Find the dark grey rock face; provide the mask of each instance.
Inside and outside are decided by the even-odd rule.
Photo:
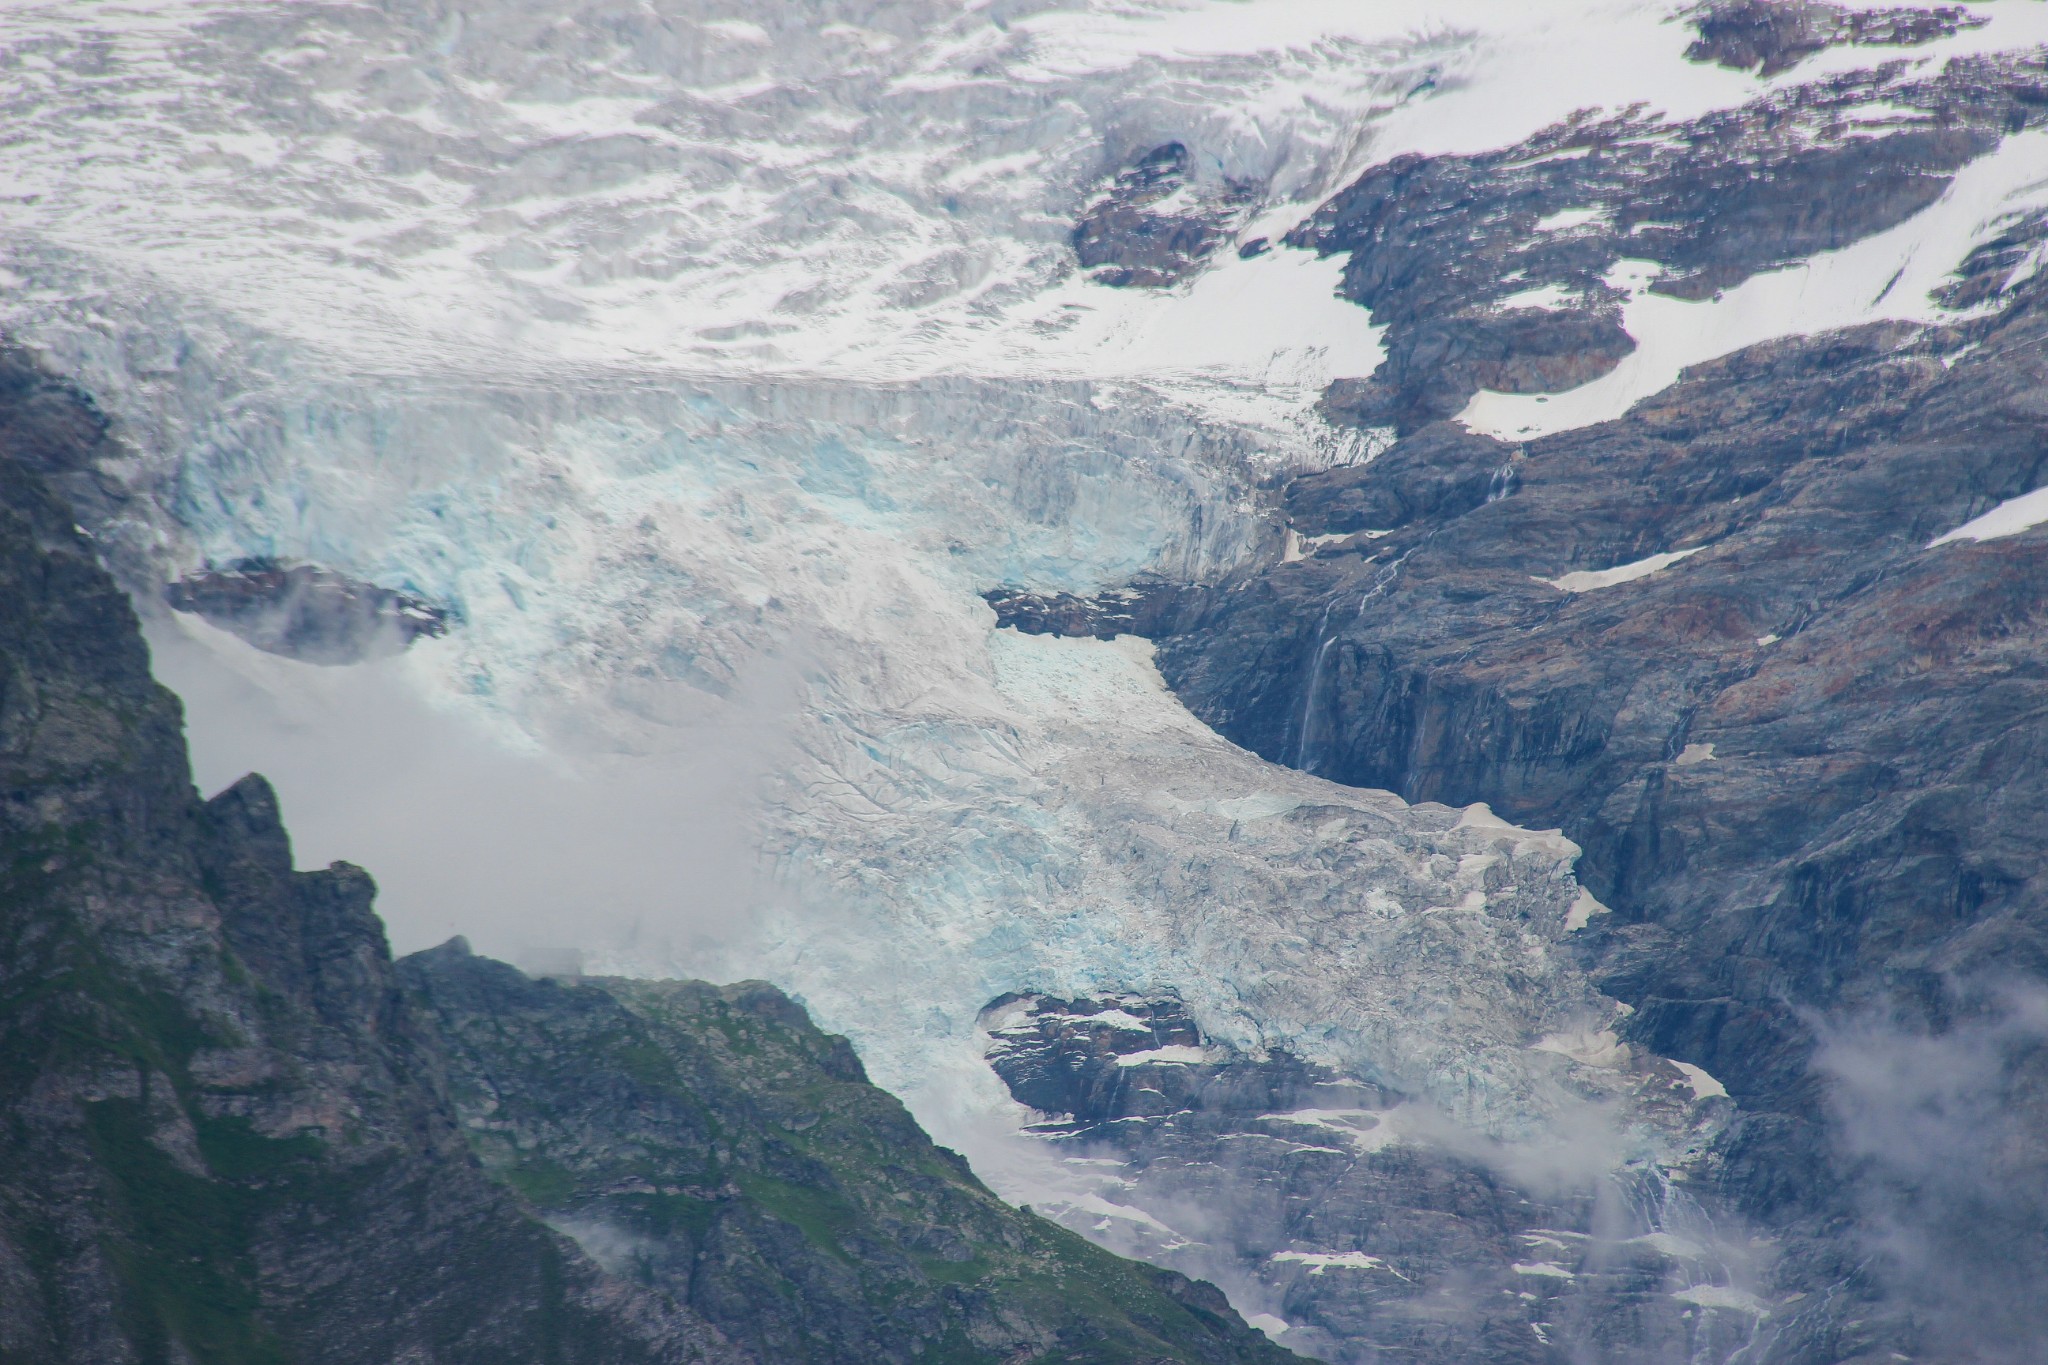
[[[1029,996],[998,999],[983,1016],[991,1037],[990,1063],[1017,1099],[1047,1114],[1030,1132],[1113,1184],[1118,1202],[1156,1212],[1173,1231],[1126,1234],[1150,1258],[1232,1281],[1288,1324],[1284,1342],[1334,1362],[1722,1360],[1756,1337],[1759,1319],[1743,1283],[1753,1273],[1746,1246],[1719,1233],[1706,1211],[1680,1188],[1641,1171],[1617,1180],[1509,1177],[1500,1151],[1482,1143],[1447,1144],[1448,1129],[1386,1087],[1339,1075],[1278,1051],[1251,1057],[1205,1038],[1176,1000],[1068,1000]],[[1645,1057],[1636,1064],[1661,1071],[1674,1107],[1687,1103],[1684,1078],[1667,1063]]]
[[[1764,78],[1778,74],[1819,52],[1835,45],[1918,46],[1989,21],[1959,6],[1927,8],[1852,9],[1816,0],[1728,0],[1701,6],[1692,17],[1698,37],[1686,50],[1687,59],[1756,72]]]
[[[1499,153],[1389,161],[1323,207],[1289,241],[1350,256],[1343,291],[1389,325],[1387,362],[1370,380],[1332,386],[1323,403],[1331,420],[1403,433],[1372,462],[1298,477],[1275,500],[1306,555],[1205,585],[1142,582],[1100,599],[991,593],[1000,621],[1024,630],[1150,636],[1164,677],[1197,715],[1267,759],[1416,801],[1483,802],[1518,824],[1560,827],[1586,850],[1578,874],[1605,906],[1576,936],[1601,987],[1630,1008],[1622,1039],[1718,1077],[1738,1111],[1688,1174],[1690,1197],[1710,1226],[1745,1218],[1772,1243],[1755,1337],[1684,1358],[1757,1361],[2034,1360],[2048,1337],[2048,1170],[2036,1132],[2048,1095],[2048,867],[2037,831],[2048,805],[2048,628],[2036,603],[2048,532],[1933,543],[1987,509],[2048,484],[2048,286],[2035,271],[2048,226],[2038,211],[2003,221],[1936,293],[1953,325],[1884,324],[1766,344],[1701,365],[1615,422],[1524,442],[1499,441],[1446,422],[1479,386],[1529,393],[1603,372],[1629,343],[1598,341],[1600,320],[1620,317],[1607,272],[1623,256],[1661,263],[1656,290],[1700,299],[1757,271],[1882,230],[1930,202],[1956,170],[2044,108],[2042,59],[1953,62],[1931,79],[1899,67],[1792,87],[1744,109],[1677,127],[1634,113],[1575,120]],[[1065,1112],[1109,1114],[1136,1082],[1100,1070],[1104,1034],[1076,1025],[1025,1065],[998,1060],[1019,1095],[1062,1096]],[[1661,1319],[1579,1289],[1576,1359],[1661,1360],[1674,1348]],[[1152,1150],[1207,1111],[1193,1076],[1151,1088],[1172,1113],[1102,1118],[1088,1140]],[[1800,11],[1834,40],[1903,43],[1962,17],[1861,11],[1868,24]],[[1387,1342],[1380,1295],[1324,1291],[1332,1338]],[[1542,286],[1554,294],[1527,339],[1500,325],[1517,293]],[[1919,113],[1860,132],[1847,122],[1876,98]],[[1702,31],[1735,60],[1741,9]],[[1474,1356],[1479,1311],[1476,1300],[1450,1314]],[[1553,352],[1577,368],[1544,374]],[[1589,1230],[1551,1212],[1553,1230]]]
[[[1087,597],[1064,593],[1040,594],[1013,588],[991,589],[982,595],[996,613],[1000,625],[1013,626],[1028,633],[1081,637],[1110,638],[1123,633],[1151,637],[1181,599],[1177,585],[1151,580]]]
[[[1747,106],[1676,125],[1641,111],[1576,116],[1508,149],[1466,156],[1401,156],[1371,170],[1286,237],[1291,245],[1349,255],[1340,291],[1386,326],[1387,359],[1368,380],[1338,381],[1324,400],[1333,421],[1410,432],[1457,413],[1479,388],[1515,393],[1557,392],[1604,374],[1635,347],[1620,324],[1621,295],[1608,276],[1621,259],[1655,261],[1665,272],[1650,288],[1676,297],[1706,298],[1755,274],[1889,229],[1937,199],[1956,170],[1994,146],[2003,135],[2040,123],[2048,82],[2039,59],[1956,60],[1935,77],[1912,79],[1896,69],[1846,74],[1781,91]],[[1893,112],[1884,121],[1862,126],[1857,116],[1877,105]]]
[[[366,874],[347,866],[296,873],[269,788],[253,777],[203,804],[190,788],[176,700],[153,682],[135,616],[36,469],[7,457],[24,448],[44,470],[91,451],[96,422],[35,386],[41,408],[9,412],[0,459],[0,980],[0,1356],[22,1362],[710,1361],[743,1359],[706,1324],[608,1276],[477,1169],[452,1118],[434,1054],[397,992]]]
[[[1169,287],[1197,269],[1238,228],[1257,193],[1254,186],[1226,180],[1207,185],[1194,175],[1189,150],[1177,141],[1154,148],[1116,175],[1111,184],[1082,212],[1071,237],[1080,264],[1097,282],[1117,287]]]
[[[88,394],[48,370],[23,349],[0,338],[0,447],[11,461],[27,469],[72,512],[75,521],[99,529],[91,548],[124,586],[153,581],[152,549],[123,541],[119,530],[141,525],[142,519],[131,515],[133,461],[112,434],[110,422]],[[138,530],[133,533],[140,540],[149,534]]]
[[[312,663],[347,664],[402,651],[420,637],[441,637],[448,628],[449,612],[412,595],[359,582],[315,565],[294,565],[268,559],[250,559],[184,577],[164,588],[165,602],[175,610],[197,614],[266,651]]]
[[[450,611],[413,595],[361,582],[319,566],[252,558],[193,574],[163,587],[162,598],[174,610],[198,614],[266,651],[314,663],[345,664],[403,650],[419,638],[444,635],[453,620]],[[0,447],[15,464],[33,472],[77,520],[111,536],[140,521],[126,511],[134,494],[125,480],[131,461],[91,397],[45,369],[19,348],[0,342]],[[113,539],[92,539],[94,556],[130,589],[154,583],[157,569],[148,550]]]
[[[1043,1113],[1070,1116],[1060,1131],[1087,1137],[1103,1136],[1104,1126],[1128,1119],[1172,1115],[1204,1108],[1256,1114],[1306,1108],[1369,1111],[1391,1107],[1401,1097],[1378,1086],[1343,1079],[1278,1050],[1256,1062],[1217,1046],[1203,1034],[1179,1001],[1168,999],[1065,1000],[1033,996],[1005,996],[991,1003],[982,1016],[994,1040],[988,1060],[1015,1099]]]
[[[1607,992],[1634,1007],[1625,1037],[1719,1077],[1743,1111],[1716,1155],[1715,1192],[1784,1239],[1774,1291],[1808,1296],[1772,1324],[1764,1359],[1843,1360],[1886,1349],[2023,1359],[2040,1329],[1968,1304],[2042,1301],[2048,1223],[2022,1215],[1966,1225],[1968,1207],[2037,1208],[2048,1183],[2028,1141],[1978,1151],[1980,1122],[1925,1117],[2039,1111],[2037,996],[2048,977],[2048,867],[2036,831],[2048,798],[2048,696],[2036,583],[2048,565],[2043,532],[1929,547],[1937,537],[2048,478],[2048,293],[2038,281],[2011,291],[2001,313],[1952,329],[1888,324],[1765,345],[1704,365],[1614,423],[1513,445],[1439,426],[1416,433],[1370,464],[1300,478],[1284,495],[1296,531],[1345,537],[1307,557],[1208,588],[1159,589],[1150,618],[1164,675],[1199,716],[1270,759],[1417,800],[1484,801],[1518,823],[1560,826],[1586,849],[1579,875],[1611,911],[1583,930],[1584,952]],[[1870,1072],[1949,1048],[1960,1088],[1920,1108]],[[1893,1149],[1902,1132],[1918,1146],[1980,1152],[1968,1176]],[[1964,1295],[1914,1266],[1979,1266],[1984,1287]],[[1610,582],[1582,575],[1676,553],[1666,567]],[[1844,1018],[1893,1046],[1843,1049]]]

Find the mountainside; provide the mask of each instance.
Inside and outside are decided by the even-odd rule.
[[[1337,419],[1412,427],[1371,463],[1296,477],[1281,502],[1306,556],[1202,586],[1155,585],[1099,601],[993,594],[1000,617],[1030,630],[1151,636],[1165,677],[1198,715],[1269,760],[1419,801],[1480,802],[1523,824],[1557,823],[1585,850],[1576,872],[1601,906],[1573,934],[1601,989],[1626,1005],[1619,1040],[1707,1072],[1739,1108],[1699,1171],[1702,1195],[1780,1235],[1763,1359],[1855,1359],[1876,1351],[2019,1360],[2041,1343],[2039,1266],[2048,1263],[2048,1170],[2030,1133],[2047,1103],[2039,1004],[2048,963],[2038,826],[2048,787],[2039,579],[2047,428],[2048,287],[2019,263],[2041,220],[2014,214],[2000,236],[1958,262],[1944,292],[1969,304],[1944,325],[1887,322],[1763,344],[1699,365],[1616,420],[1515,442],[1431,417],[1430,402],[1404,388],[1401,342],[1374,380],[1334,386],[1326,402]],[[1456,281],[1414,263],[1479,260],[1480,282],[1512,264],[1545,278],[1526,244],[1534,216],[1565,203],[1598,203],[1634,153],[1606,154],[1612,131],[1566,127],[1497,158],[1377,168],[1320,214],[1316,233],[1352,233],[1348,287],[1387,277],[1454,293]],[[1750,201],[1743,228],[1718,231],[1723,260],[1774,251],[1789,213]],[[1468,183],[1466,164],[1512,161],[1577,146],[1577,159],[1545,163],[1542,193],[1507,172]],[[1980,97],[1975,76],[1948,69],[1925,97],[1965,106],[1945,132],[1966,128]],[[1827,202],[1881,215],[1883,195],[1839,191],[1817,172],[1780,178]],[[1478,221],[1512,203],[1493,240],[1418,236],[1415,223]],[[1601,234],[1664,215],[1652,196],[1620,208]],[[2010,69],[2023,107],[2037,105],[2043,75],[2036,61]],[[1919,145],[1901,134],[1865,141],[1862,157]],[[1587,239],[1583,268],[1605,270],[1612,245]],[[1431,327],[1456,314],[1442,297],[1418,311]],[[1713,168],[1686,152],[1671,163],[1686,178]],[[1689,255],[1667,287],[1693,288]],[[1404,213],[1368,207],[1398,192]]]
[[[1754,1250],[1686,1192],[1686,1179],[1705,1173],[1697,1160],[1664,1170],[1638,1159],[1605,1184],[1587,1177],[1609,1154],[1551,1152],[1520,1162],[1503,1146],[1460,1140],[1412,1098],[1276,1051],[1249,1053],[1208,1038],[1177,1000],[1061,1000],[1029,996],[992,1005],[990,1062],[1017,1099],[1045,1115],[1031,1135],[1112,1176],[1120,1198],[1164,1214],[1196,1243],[1158,1235],[1137,1245],[1152,1260],[1231,1278],[1273,1304],[1291,1347],[1330,1361],[1522,1362],[1719,1359],[1757,1346],[1759,1318]],[[1673,1063],[1627,1053],[1597,1039],[1546,1040],[1640,1075],[1650,1104],[1660,1103],[1676,1128],[1690,1115],[1704,1135],[1729,1105]]]
[[[296,874],[269,789],[253,778],[202,804],[189,785],[176,699],[154,682],[134,615],[61,505],[27,466],[9,457],[4,472],[4,615],[5,910],[0,1052],[6,1059],[0,1189],[0,1351],[9,1361],[742,1360],[705,1324],[608,1279],[477,1170],[448,1109],[436,1055],[396,993],[368,876],[348,865]],[[50,425],[10,404],[8,456]],[[51,446],[27,451],[44,463],[64,452],[61,426]]]
[[[1062,1348],[1079,1328],[1046,1288],[1102,1262],[987,1198],[935,1152],[892,1165],[863,1134],[911,1134],[833,1043],[1005,1199],[1097,1244],[1213,1283],[1273,1341],[1344,1364],[1486,1360],[1552,1365],[2031,1365],[2041,1354],[2048,1204],[2039,637],[2048,237],[2048,4],[1800,0],[377,0],[25,0],[0,7],[0,323],[42,366],[0,355],[0,431],[44,465],[92,553],[132,596],[206,790],[269,773],[309,863],[362,857],[400,951],[463,939],[550,982],[443,947],[396,970],[442,1116],[595,1295],[621,1294],[650,1350],[700,1331],[757,1354]],[[1206,1296],[1167,1296],[1105,1332],[1203,1350]],[[196,866],[283,868],[212,832]],[[686,975],[773,982],[780,994],[631,984]],[[387,1057],[359,1084],[430,1104]],[[993,1248],[957,1261],[951,1219]]]
[[[1244,1327],[1214,1287],[1115,1257],[992,1196],[954,1153],[933,1146],[896,1100],[871,1085],[846,1040],[819,1033],[799,1008],[770,986],[636,981],[537,982],[454,944],[403,959],[399,978],[424,1000],[446,1046],[457,1109],[487,1169],[516,1185],[547,1218],[619,1274],[671,1292],[765,1362],[1021,1361],[1272,1361],[1295,1359]]]
[[[866,1079],[851,1050],[770,989],[638,982],[612,996],[528,981],[508,967],[443,951],[394,968],[360,868],[296,872],[272,792],[253,776],[202,803],[191,789],[176,700],[154,681],[134,614],[37,470],[79,475],[97,427],[89,405],[12,356],[0,427],[0,852],[0,1361],[17,1362],[725,1362],[812,1360],[1280,1361],[1291,1357],[1242,1324],[1214,1289],[1116,1258],[997,1200]],[[523,1008],[554,1045],[495,1052]]]

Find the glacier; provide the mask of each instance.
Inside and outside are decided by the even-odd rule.
[[[1282,1047],[1419,1097],[1471,1130],[1524,1143],[1565,1142],[1597,1111],[1638,1158],[1698,1141],[1694,1127],[1637,1114],[1610,1057],[1553,1040],[1598,1035],[1615,1011],[1573,965],[1568,936],[1590,913],[1562,835],[1344,787],[1257,760],[1198,724],[1163,687],[1144,645],[999,632],[980,592],[1005,585],[1088,594],[1149,573],[1198,581],[1295,551],[1266,501],[1278,477],[1374,453],[1312,413],[1325,383],[1369,373],[1382,354],[1366,313],[1332,295],[1342,262],[1288,249],[1217,262],[1179,290],[1113,291],[1075,274],[1065,242],[1073,208],[1107,172],[1168,137],[1198,148],[1198,176],[1260,187],[1246,237],[1284,232],[1363,167],[1395,153],[1498,146],[1578,107],[1650,101],[1677,117],[1742,102],[1769,82],[1680,60],[1686,36],[1658,6],[1193,2],[755,5],[639,0],[258,4],[55,0],[0,12],[0,111],[20,134],[1,153],[0,324],[100,398],[135,455],[104,474],[128,500],[96,534],[114,558],[166,575],[251,554],[307,559],[454,606],[461,628],[400,658],[331,671],[271,658],[188,618],[151,622],[159,672],[186,697],[198,771],[216,785],[259,767],[278,781],[303,859],[358,858],[383,879],[382,912],[402,950],[460,931],[485,951],[592,970],[774,979],[857,1044],[875,1077],[1014,1196],[1091,1200],[1004,1135],[1025,1119],[982,1062],[981,1007],[1006,991],[1178,993],[1214,1037],[1244,1048]],[[1990,168],[1919,224],[1825,274],[1829,318],[1869,316],[1871,271],[1940,278],[1999,209],[2039,185]],[[1805,329],[1815,296],[1762,278],[1719,305],[1646,299],[1641,325],[1717,348]],[[1467,420],[1520,432],[1599,419],[1701,356],[1650,337],[1640,365],[1574,402],[1481,395]],[[1912,60],[2039,39],[2042,21],[2003,10]]]

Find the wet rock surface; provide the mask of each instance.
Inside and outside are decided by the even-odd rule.
[[[1619,319],[1628,284],[1616,271],[1623,260],[1654,263],[1653,291],[1688,299],[1708,298],[1758,273],[1858,241],[1902,222],[1938,198],[1955,172],[2012,133],[2042,123],[2048,80],[2039,58],[1954,60],[1935,76],[1913,76],[1902,66],[1840,75],[1779,91],[1743,107],[1673,124],[1641,109],[1576,115],[1508,149],[1465,156],[1404,155],[1373,168],[1286,237],[1293,246],[1348,255],[1340,291],[1386,327],[1387,360],[1366,380],[1339,380],[1325,396],[1325,412],[1335,422],[1409,432],[1458,413],[1478,389],[1541,394],[1569,389],[1605,373],[1635,348]]]
[[[1718,1235],[1712,1218],[1682,1190],[1642,1167],[1606,1183],[1563,1168],[1550,1180],[1511,1177],[1500,1150],[1474,1141],[1459,1151],[1425,1109],[1381,1085],[1340,1075],[1277,1050],[1254,1056],[1215,1043],[1173,999],[999,998],[984,1016],[991,1064],[1017,1099],[1046,1115],[1029,1131],[1061,1152],[1078,1177],[1093,1177],[1105,1197],[1070,1201],[1061,1215],[1158,1260],[1228,1280],[1285,1325],[1282,1342],[1333,1362],[1721,1359],[1755,1337],[1763,1305],[1738,1283],[1752,1272],[1748,1248]],[[1615,1048],[1611,1063],[1653,1074],[1674,1109],[1696,1104],[1688,1079],[1668,1063]]]
[[[418,639],[443,636],[451,620],[449,611],[406,593],[364,583],[319,566],[255,558],[189,575],[164,587],[164,600],[173,610],[197,614],[267,652],[318,664],[348,664],[403,651]]]
[[[1110,185],[1083,210],[1071,237],[1080,264],[1096,282],[1116,287],[1167,287],[1192,274],[1236,231],[1256,197],[1256,187],[1227,179],[1207,184],[1196,175],[1189,149],[1174,141],[1152,149],[1116,175]]]
[[[1313,554],[1207,588],[1168,589],[1152,618],[1162,673],[1198,715],[1269,759],[1416,800],[1483,801],[1522,825],[1558,824],[1585,848],[1579,875],[1607,909],[1578,932],[1596,980],[1632,1008],[1622,1038],[1718,1077],[1742,1110],[1718,1148],[1714,1191],[1783,1239],[1773,1292],[1807,1296],[1775,1319],[1765,1359],[1842,1360],[1876,1350],[2019,1349],[2037,1330],[2004,1304],[2039,1301],[2044,1173],[2025,1142],[1984,1154],[1967,1193],[1903,1212],[1894,1192],[1915,1179],[1869,1149],[1916,1091],[1855,1110],[1860,1072],[1839,1063],[1841,1019],[1862,1020],[1908,1056],[1985,1036],[1943,1112],[2026,1115],[2043,1103],[2029,1001],[2048,977],[2048,864],[2034,832],[2048,801],[2048,680],[2039,664],[2048,627],[2035,599],[2048,545],[2040,528],[1981,542],[1940,537],[2048,478],[2048,291],[2037,281],[2011,286],[2003,312],[1946,329],[1890,324],[1767,344],[1703,365],[1617,421],[1514,445],[1442,425],[1418,431],[1371,464],[1304,476],[1285,491],[1284,508]],[[1980,1289],[1935,1288],[1924,1265],[1970,1266]],[[2018,1211],[1960,1232],[1956,1207],[1995,1208],[2003,1197]],[[1945,1147],[1976,1146],[1975,1124],[1937,1125]]]
[[[1701,6],[1691,18],[1699,37],[1686,50],[1687,59],[1773,76],[1834,45],[1913,47],[1989,22],[1961,6],[1854,9],[1813,0],[1729,0]]]

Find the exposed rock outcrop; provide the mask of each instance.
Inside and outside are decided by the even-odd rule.
[[[1330,1361],[1545,1362],[1724,1358],[1750,1339],[1765,1306],[1740,1282],[1757,1269],[1687,1196],[1643,1168],[1602,1180],[1559,1153],[1553,1179],[1533,1178],[1502,1149],[1467,1139],[1462,1148],[1427,1108],[1372,1082],[1339,1075],[1278,1050],[1252,1056],[1208,1039],[1174,999],[1067,1000],[1029,996],[998,999],[983,1016],[991,1037],[990,1062],[1017,1099],[1047,1114],[1031,1131],[1094,1175],[1119,1204],[1161,1211],[1172,1232],[1136,1223],[1125,1236],[1150,1258],[1249,1285],[1286,1325],[1282,1341]],[[1691,1080],[1668,1062],[1618,1045],[1609,1037],[1548,1041],[1551,1047],[1605,1048],[1615,1068],[1643,1070],[1675,1112],[1700,1105]]]
[[[181,578],[165,587],[165,601],[175,610],[197,614],[265,651],[313,663],[348,664],[404,650],[419,638],[439,638],[448,629],[449,611],[406,593],[363,583],[315,565],[289,564],[270,559],[248,559]]]
[[[1686,49],[1687,59],[1756,72],[1765,78],[1778,74],[1836,44],[1913,47],[1989,22],[1961,6],[1854,9],[1817,0],[1724,0],[1701,6],[1691,18],[1699,37]]]
[[[1640,109],[1577,115],[1507,149],[1463,156],[1402,155],[1370,170],[1286,237],[1290,245],[1349,255],[1340,290],[1386,327],[1387,358],[1368,380],[1338,381],[1325,397],[1325,412],[1338,422],[1410,432],[1459,412],[1475,392],[1544,393],[1572,388],[1612,369],[1635,345],[1619,322],[1626,284],[1614,272],[1622,260],[1651,262],[1662,271],[1646,287],[1675,297],[1705,299],[1756,274],[1893,228],[1938,198],[1955,172],[2013,132],[2039,125],[2048,106],[2048,69],[2034,57],[1954,60],[1937,75],[1913,78],[1896,67],[1839,75],[1768,95],[1746,106],[1675,124]]]
[[[1604,989],[1633,1007],[1622,1038],[1716,1076],[1743,1111],[1716,1153],[1716,1190],[1786,1239],[1774,1292],[1808,1296],[1772,1323],[1760,1359],[1838,1360],[1876,1351],[2011,1353],[2039,1328],[2009,1304],[2039,1302],[2048,1174],[2029,1143],[1990,1144],[1955,1197],[1902,1203],[1898,1190],[1956,1183],[1931,1164],[1902,1175],[1877,1133],[1902,1131],[1914,1091],[1842,1062],[1844,1019],[1891,1039],[1899,1057],[1969,1051],[1942,1114],[2026,1115],[2044,1106],[2032,1001],[2048,977],[2048,864],[2034,832],[2048,803],[2048,684],[2039,665],[2048,627],[2032,587],[2048,564],[2040,529],[1981,541],[1944,535],[2048,479],[2048,288],[2001,274],[2008,302],[1998,314],[1944,329],[1890,324],[1767,344],[1701,366],[1618,421],[1514,445],[1443,426],[1418,431],[1371,464],[1308,475],[1286,489],[1285,508],[1313,554],[1208,588],[1156,589],[1161,671],[1196,713],[1260,754],[1346,782],[1454,804],[1482,800],[1524,825],[1558,824],[1585,848],[1579,874],[1605,907],[1579,934]],[[1982,1124],[1960,1119],[1926,1144],[1976,1149]],[[1903,1066],[1875,1047],[1858,1066]],[[1958,1207],[1988,1210],[1967,1233]]]
[[[2038,212],[2010,216],[1991,237],[1972,248],[1948,281],[1934,295],[1945,308],[1965,310],[1999,306],[2012,301],[2019,289],[2029,282],[2048,251],[2048,214]]]
[[[1189,150],[1177,141],[1153,148],[1115,176],[1110,185],[1082,212],[1071,237],[1080,265],[1099,283],[1119,287],[1161,287],[1173,285],[1200,267],[1240,224],[1257,194],[1254,186],[1226,179],[1209,185],[1194,175]]]

